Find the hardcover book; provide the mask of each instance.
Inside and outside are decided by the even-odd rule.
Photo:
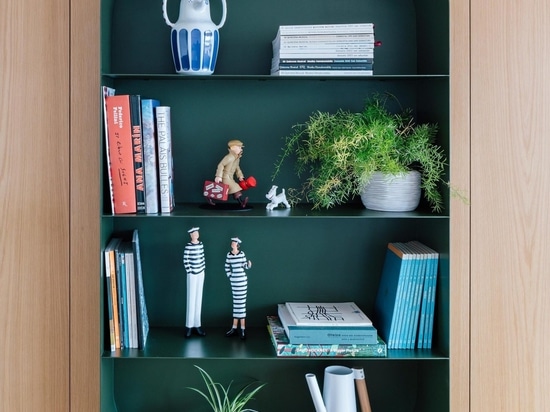
[[[290,343],[281,322],[277,316],[267,316],[268,325],[267,326],[277,357],[336,357],[340,358],[345,357],[387,357],[387,347],[384,341],[379,337],[377,337],[376,343],[370,344],[294,344]]]
[[[131,126],[130,105],[130,100],[129,95],[115,95],[105,97],[107,116],[107,131],[111,181],[113,196],[113,214],[136,213],[136,194],[134,170],[133,149]]]
[[[375,344],[377,341],[377,330],[372,326],[344,326],[340,325],[320,326],[298,326],[290,314],[285,304],[278,304],[278,317],[284,329],[289,342],[293,344]]]
[[[141,104],[143,147],[143,155],[145,178],[145,202],[147,214],[155,214],[159,212],[158,170],[157,157],[155,121],[155,108],[160,105],[160,101],[153,99],[142,99]]]
[[[373,323],[361,309],[353,302],[340,302],[330,303],[308,302],[286,302],[285,304],[296,325],[301,326],[367,326],[372,327]]]
[[[143,155],[142,123],[141,116],[141,99],[140,95],[130,95],[131,132],[132,136],[132,141],[134,165],[135,186],[136,194],[136,213],[146,213],[145,194],[145,177]]]
[[[157,125],[158,155],[159,189],[161,213],[169,213],[174,209],[175,203],[174,198],[173,175],[172,135],[171,130],[171,114],[170,107],[166,106],[159,106],[155,108],[156,127]]]
[[[110,156],[109,149],[108,124],[107,116],[108,112],[106,101],[106,97],[115,95],[115,89],[107,86],[102,86],[102,92],[103,114],[104,125],[105,147],[106,159],[107,163],[107,167],[109,190],[110,198],[111,212],[114,213],[113,185],[112,181],[111,166]]]

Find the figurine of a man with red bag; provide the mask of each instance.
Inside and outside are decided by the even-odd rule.
[[[248,197],[243,198],[242,191],[256,186],[256,181],[254,177],[244,178],[244,174],[240,168],[240,158],[242,157],[244,145],[240,140],[233,139],[228,142],[228,153],[219,163],[217,167],[214,181],[219,184],[220,182],[229,186],[228,194],[233,196],[239,203],[242,208],[246,207],[248,201]],[[214,203],[212,199],[207,197],[208,202],[213,205]],[[239,182],[234,179],[237,178]]]

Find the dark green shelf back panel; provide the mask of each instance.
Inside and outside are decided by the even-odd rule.
[[[272,183],[282,188],[299,188],[307,176],[297,177],[294,169],[293,156],[284,164],[280,174],[273,180],[274,165],[280,154],[284,139],[292,130],[293,125],[305,122],[314,111],[333,112],[340,108],[360,112],[366,99],[374,93],[391,93],[397,97],[401,105],[418,111],[417,122],[427,122],[440,124],[438,139],[447,151],[448,131],[448,78],[387,80],[379,81],[350,79],[346,81],[307,79],[301,81],[245,80],[212,81],[208,79],[178,81],[125,79],[117,81],[117,93],[138,93],[145,97],[158,98],[162,104],[172,106],[172,134],[175,163],[174,168],[174,179],[176,200],[182,202],[198,202],[202,200],[202,187],[204,180],[213,180],[217,164],[227,152],[227,142],[236,137],[245,143],[244,155],[241,161],[241,167],[246,176],[255,176],[259,186],[247,192],[251,202],[263,202]],[[399,106],[395,104],[389,108],[397,112]]]
[[[298,1],[284,0],[268,3],[255,0],[240,0],[236,2],[228,2],[227,21],[220,31],[220,47],[215,74],[269,74],[272,54],[271,42],[275,37],[279,25],[296,24],[359,23],[363,22],[374,23],[376,39],[382,42],[382,46],[375,49],[375,74],[448,74],[448,2],[439,0],[395,0],[380,2],[373,0],[344,0],[334,1],[302,0]],[[169,42],[170,27],[165,24],[162,14],[161,3],[144,0],[113,0],[112,11],[111,31],[104,30],[104,36],[111,36],[111,48],[106,48],[103,55],[105,71],[115,73],[174,73]],[[178,18],[179,0],[169,0],[168,9],[172,22]],[[221,15],[221,1],[213,0],[211,4],[213,21],[218,22]],[[111,2],[105,2],[104,8],[111,9]]]
[[[232,388],[237,390],[252,382],[268,382],[248,406],[261,412],[296,411],[315,411],[305,380],[305,373],[314,373],[322,389],[324,367],[337,364],[350,367],[364,367],[372,409],[386,411],[441,412],[448,403],[448,366],[445,360],[426,360],[421,363],[406,361],[381,362],[377,361],[366,362],[345,359],[331,360],[314,359],[290,360],[280,359],[260,360],[237,359],[224,362],[224,367],[220,367],[219,359],[188,360],[182,359],[135,359],[130,361],[114,361],[114,394],[119,412],[157,411],[164,412],[180,410],[207,411],[204,398],[186,388],[192,386],[204,390],[204,386],[194,365],[200,366],[212,375],[215,380],[226,386],[232,382]]]
[[[187,230],[193,226],[201,227],[201,238],[205,246],[206,268],[203,303],[203,324],[218,326],[230,325],[231,320],[231,288],[224,272],[225,257],[229,249],[231,237],[237,236],[243,240],[242,249],[254,264],[248,272],[249,284],[247,306],[247,321],[254,326],[264,325],[266,314],[275,314],[277,303],[294,300],[339,301],[354,301],[371,317],[387,242],[420,239],[438,250],[445,245],[437,244],[436,232],[446,233],[447,219],[430,220],[431,232],[425,232],[426,219],[349,219],[317,218],[309,224],[293,219],[248,219],[244,216],[225,219],[200,218],[184,219],[151,218],[115,219],[114,231],[123,231],[139,227],[141,241],[145,290],[150,322],[158,326],[182,326],[185,318],[185,295],[186,279],[182,261],[183,248],[188,239]]]
[[[205,368],[216,380],[237,389],[254,380],[269,383],[249,406],[260,411],[314,411],[304,375],[313,371],[322,385],[324,367],[334,364],[365,368],[372,407],[375,411],[439,412],[449,410],[449,210],[433,216],[423,202],[417,212],[395,214],[366,211],[355,197],[348,205],[327,211],[313,211],[306,205],[267,214],[265,194],[273,183],[284,189],[299,187],[303,180],[295,175],[291,158],[275,181],[271,177],[283,140],[294,124],[305,122],[313,111],[361,110],[365,99],[373,93],[389,92],[398,98],[402,107],[411,107],[418,121],[439,124],[437,140],[450,158],[449,51],[449,1],[440,0],[310,0],[266,2],[255,0],[228,1],[227,23],[220,31],[220,50],[215,75],[203,78],[175,76],[169,44],[170,29],[163,21],[161,0],[101,0],[101,83],[116,88],[118,94],[130,93],[158,99],[171,107],[177,210],[169,216],[110,216],[105,165],[102,170],[103,191],[101,225],[101,248],[114,232],[140,229],[145,290],[152,330],[150,346],[144,351],[105,352],[101,360],[101,411],[207,411],[205,400],[185,387],[203,387],[195,364]],[[385,359],[281,359],[274,356],[265,329],[265,315],[275,313],[277,303],[289,300],[355,300],[371,317],[387,242],[417,239],[441,252],[433,351],[392,351]],[[268,76],[272,54],[271,43],[280,24],[371,22],[376,24],[376,38],[383,44],[375,50],[375,76],[356,78],[276,78]],[[226,152],[226,141],[237,137],[246,145],[241,165],[246,175],[255,176],[259,186],[246,193],[255,207],[249,212],[218,212],[201,209],[203,180],[213,178],[217,163]],[[209,335],[203,340],[182,340],[185,313],[185,275],[181,259],[190,226],[199,226],[206,249],[207,267],[203,303],[203,323]],[[243,239],[242,248],[254,264],[249,271],[248,324],[252,334],[247,342],[224,339],[223,332],[231,322],[231,291],[223,267],[231,235]],[[221,1],[210,0],[215,23],[221,14]],[[177,19],[179,1],[168,0],[171,19]],[[100,156],[105,160],[104,137],[100,137]]]

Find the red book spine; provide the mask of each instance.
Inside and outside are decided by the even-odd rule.
[[[106,97],[108,145],[112,183],[114,208],[113,213],[115,214],[136,213],[136,191],[133,152],[132,132],[131,125],[130,99],[129,95],[115,95]]]

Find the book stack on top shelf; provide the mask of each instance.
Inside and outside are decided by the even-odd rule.
[[[271,75],[322,76],[362,76],[373,75],[374,53],[375,44],[374,23],[360,23],[355,24],[299,25],[283,25],[279,27],[276,37],[272,42],[273,52]]]
[[[388,244],[381,278],[375,302],[375,310],[377,323],[381,334],[390,349],[431,349],[432,343],[439,253],[418,241],[411,241],[406,243],[394,242]]]
[[[312,356],[357,357],[383,357],[387,356],[386,344],[378,335],[376,330],[371,321],[354,302],[324,303],[309,303],[287,302],[278,305],[278,316],[267,316],[268,328],[277,356],[305,357]]]

